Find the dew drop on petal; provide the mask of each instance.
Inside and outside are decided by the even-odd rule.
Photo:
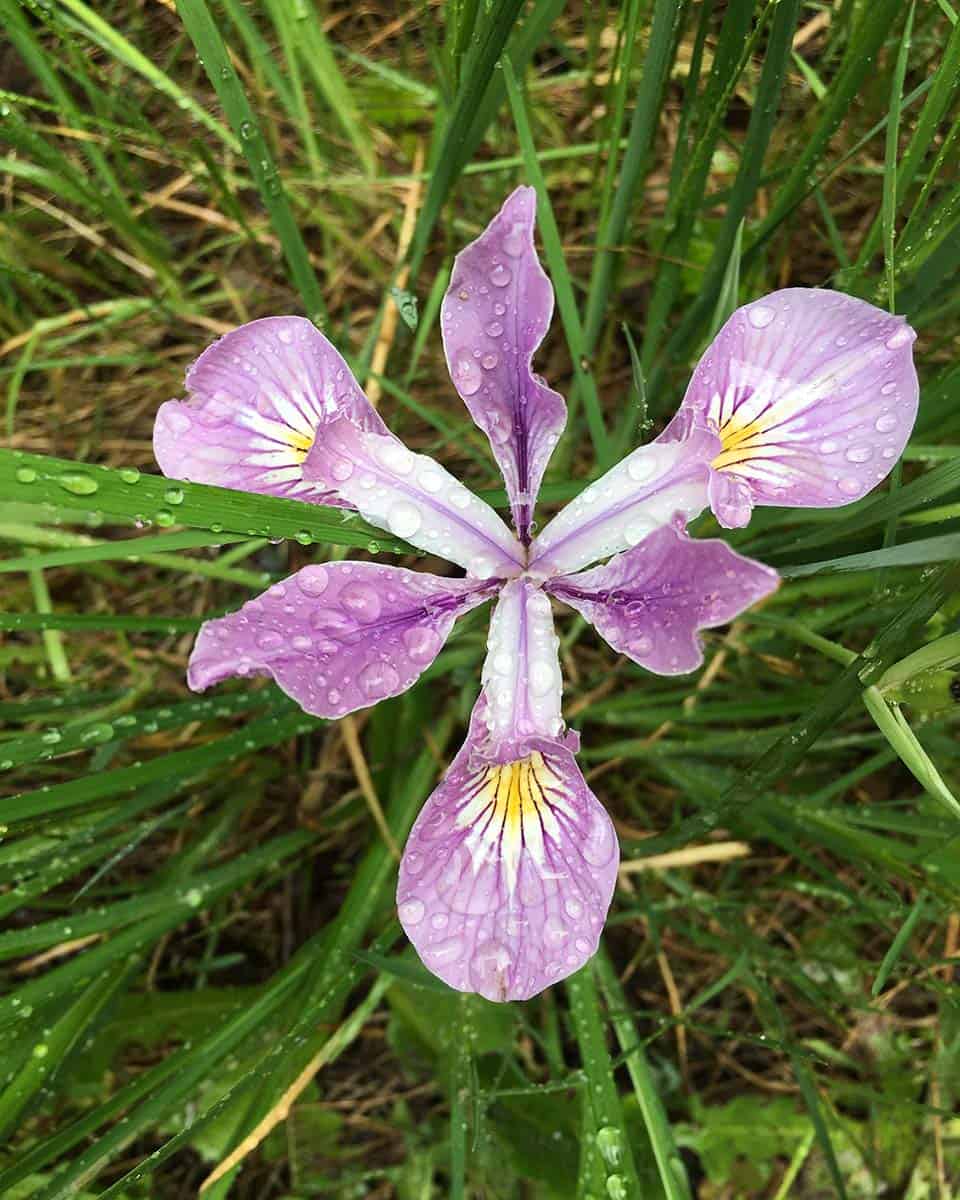
[[[532,666],[530,670],[530,685],[534,695],[541,696],[548,694],[557,685],[556,672],[547,662],[537,661]]]
[[[382,609],[382,603],[379,593],[367,583],[355,582],[344,587],[340,593],[339,600],[343,607],[357,618],[368,623],[374,621],[380,616]]]
[[[422,524],[422,513],[413,503],[402,501],[394,505],[387,515],[387,521],[388,527],[392,533],[399,537],[405,538],[414,535],[420,528]]]
[[[493,575],[495,568],[494,562],[489,558],[479,554],[470,560],[467,567],[467,573],[471,576],[482,579],[489,578]]]
[[[773,320],[775,316],[775,312],[771,307],[761,304],[754,304],[748,308],[747,312],[749,323],[758,329],[766,328]]]
[[[455,361],[454,375],[457,388],[464,395],[469,396],[475,394],[480,388],[483,378],[482,371],[472,355],[462,351]]]
[[[633,453],[627,460],[627,472],[633,481],[639,483],[648,481],[655,475],[658,468],[657,455],[646,450]]]
[[[895,428],[897,424],[897,418],[892,414],[887,413],[879,416],[875,423],[875,429],[882,433],[889,432]]]
[[[912,331],[908,325],[903,324],[886,340],[885,344],[888,349],[897,349],[909,343],[912,339]]]
[[[852,463],[866,463],[872,456],[873,452],[871,447],[867,446],[850,447],[845,453],[845,458]]]
[[[512,273],[506,265],[498,263],[493,268],[489,276],[491,284],[499,288],[503,288],[509,285],[513,277]]]
[[[374,662],[365,667],[360,673],[358,679],[361,690],[369,697],[382,697],[392,692],[398,687],[400,680],[398,672],[391,664],[383,662]]]
[[[499,362],[499,356],[493,352],[484,354],[481,359],[481,366],[487,370],[491,370],[497,366]]]
[[[839,447],[837,442],[832,439],[826,439],[819,445],[819,451],[824,454],[830,454],[836,452]]]
[[[346,459],[336,459],[332,464],[330,468],[330,474],[337,482],[346,482],[353,474],[354,470],[354,466],[352,462]]]
[[[897,385],[895,381],[887,381],[880,389],[880,394],[887,396],[892,394],[896,391]]]
[[[379,444],[376,449],[376,455],[382,465],[389,470],[402,475],[408,474],[412,471],[414,463],[414,456],[407,448],[400,443],[392,440],[388,440]]]
[[[498,321],[493,321],[486,328],[486,333],[493,338],[499,338],[503,333],[503,325]]]
[[[843,494],[851,496],[856,495],[862,490],[860,482],[856,479],[851,477],[843,477],[837,483],[838,488]]]
[[[404,926],[410,926],[418,924],[423,918],[425,911],[424,903],[418,899],[411,899],[399,905],[398,912],[400,919]]]
[[[522,224],[518,223],[513,225],[503,240],[503,248],[505,253],[511,257],[519,257],[523,251],[523,236],[524,228]]]
[[[320,596],[326,591],[329,581],[329,572],[325,567],[318,565],[311,565],[302,569],[296,577],[297,586],[307,595],[313,597]]]
[[[431,661],[440,649],[441,641],[435,630],[421,626],[408,629],[403,636],[404,644],[410,659],[416,663],[425,663]]]
[[[624,540],[630,546],[636,545],[640,542],[653,530],[650,522],[641,518],[628,523],[624,529]]]
[[[444,478],[440,471],[428,465],[420,474],[418,478],[421,486],[426,491],[430,493],[437,493],[444,487]]]

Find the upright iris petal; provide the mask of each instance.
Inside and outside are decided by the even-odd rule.
[[[257,319],[232,331],[203,351],[186,375],[187,401],[168,401],[158,410],[154,430],[154,454],[163,472],[169,477],[329,504],[345,503],[303,478],[303,464],[321,422],[339,413],[371,432],[386,433],[385,425],[364,395],[340,354],[307,319],[292,316]]]
[[[711,505],[720,522],[729,527],[746,525],[753,505],[832,507],[859,499],[886,477],[903,450],[914,424],[918,402],[918,382],[912,358],[913,330],[904,321],[858,299],[821,289],[790,288],[779,291],[738,309],[724,325],[696,367],[677,418],[658,441],[683,437],[691,421],[702,422],[720,437],[721,450],[712,460]]]
[[[537,258],[533,240],[536,194],[532,187],[516,188],[482,234],[458,254],[442,305],[441,328],[450,377],[474,420],[487,435],[504,478],[517,532],[525,545],[529,541],[533,510],[545,468],[566,422],[566,401],[532,372],[531,361],[549,326],[553,308],[553,289]]]

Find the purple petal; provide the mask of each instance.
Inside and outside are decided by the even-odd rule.
[[[546,525],[530,549],[531,570],[540,578],[566,574],[635,545],[655,529],[670,523],[677,517],[690,521],[706,507],[710,462],[720,445],[715,435],[702,428],[692,428],[685,440],[658,442],[638,448],[580,494]]]
[[[341,413],[365,429],[383,433],[385,426],[360,389],[340,354],[307,319],[290,316],[259,319],[237,328],[206,349],[186,373],[187,401],[168,401],[158,410],[154,430],[154,453],[163,473],[173,478],[324,503],[340,503],[302,478],[302,465],[322,420]]]
[[[304,464],[304,477],[358,509],[367,520],[425,550],[462,566],[477,578],[514,576],[522,569],[524,555],[521,545],[494,510],[427,455],[413,453],[394,437],[363,430],[348,419],[337,418],[324,425]]]
[[[491,761],[484,750],[489,736],[486,698],[482,694],[475,708],[467,741],[417,818],[400,864],[397,898],[400,921],[426,967],[456,990],[477,992],[493,1001],[524,1000],[579,969],[595,952],[615,884],[619,858],[616,834],[608,815],[588,787],[568,746],[561,739],[532,738],[523,757],[509,762]]]
[[[457,255],[442,306],[442,337],[451,378],[475,422],[487,435],[505,480],[516,529],[525,545],[529,539],[532,512],[545,468],[566,421],[566,402],[531,371],[531,359],[548,329],[553,309],[553,289],[538,260],[533,239],[537,195],[532,187],[516,188],[481,235]]]
[[[198,692],[229,677],[266,673],[309,714],[334,718],[406,691],[434,660],[458,617],[491,596],[494,587],[463,579],[449,579],[366,562],[340,562],[306,567],[247,603],[236,613],[203,624],[188,663],[188,684]]]
[[[510,580],[501,590],[490,624],[487,653],[482,672],[483,691],[487,699],[486,713],[489,732],[488,750],[500,761],[521,757],[530,736],[557,737],[564,727],[561,714],[562,680],[558,656],[559,642],[555,633],[550,602],[544,591],[527,578]]]
[[[614,649],[647,669],[661,675],[685,674],[699,667],[704,657],[697,633],[701,629],[723,624],[778,587],[779,577],[774,570],[738,554],[720,540],[695,540],[669,525],[654,532],[635,548],[587,571],[549,582],[550,591],[586,618]]]
[[[681,409],[685,419],[706,420],[719,434],[723,446],[711,465],[739,482],[735,498],[725,489],[711,497],[718,520],[727,525],[743,524],[743,502],[788,506],[834,507],[858,499],[884,479],[903,450],[917,414],[918,382],[912,359],[914,332],[905,321],[857,299],[825,290],[796,288],[780,290],[734,312],[697,365]],[[678,432],[671,424],[664,436],[669,440]]]

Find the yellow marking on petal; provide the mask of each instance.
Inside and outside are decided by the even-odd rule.
[[[302,463],[305,459],[314,442],[314,437],[306,435],[300,432],[291,429],[288,434],[288,441],[293,451],[294,458],[298,464]]]
[[[512,892],[516,884],[521,854],[524,848],[538,858],[542,857],[544,823],[551,824],[549,806],[543,799],[541,779],[555,778],[538,751],[522,759],[486,768],[477,794],[458,814],[456,825],[461,828],[470,827],[466,843],[477,865],[494,857],[499,857],[506,873],[508,890]]]

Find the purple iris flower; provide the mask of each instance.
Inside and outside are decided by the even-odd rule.
[[[830,507],[859,499],[886,476],[906,443],[916,415],[918,389],[911,348],[915,335],[903,319],[832,291],[785,289],[736,310],[700,359],[677,416],[655,442],[637,449],[585,490],[534,536],[532,513],[545,468],[566,422],[566,402],[530,369],[551,318],[554,294],[534,248],[535,192],[523,186],[511,195],[486,230],[457,257],[442,308],[442,341],[454,385],[488,440],[505,479],[515,529],[432,458],[411,451],[385,427],[331,343],[306,319],[282,316],[252,321],[207,348],[187,374],[188,400],[164,403],[156,419],[154,453],[167,476],[352,508],[374,524],[465,570],[452,579],[364,561],[309,565],[229,615],[203,625],[190,658],[187,681],[198,691],[230,676],[266,673],[307,712],[333,719],[407,690],[436,658],[458,616],[495,597],[481,687],[464,745],[417,818],[400,865],[397,899],[401,923],[426,966],[453,987],[502,1001],[528,998],[576,970],[594,954],[614,888],[620,856],[614,827],[574,761],[579,741],[560,715],[562,682],[550,596],[578,610],[617,652],[657,674],[688,673],[703,662],[698,630],[727,622],[778,586],[778,574],[715,540],[692,540],[684,526],[708,507],[724,527],[745,526],[755,504]]]

